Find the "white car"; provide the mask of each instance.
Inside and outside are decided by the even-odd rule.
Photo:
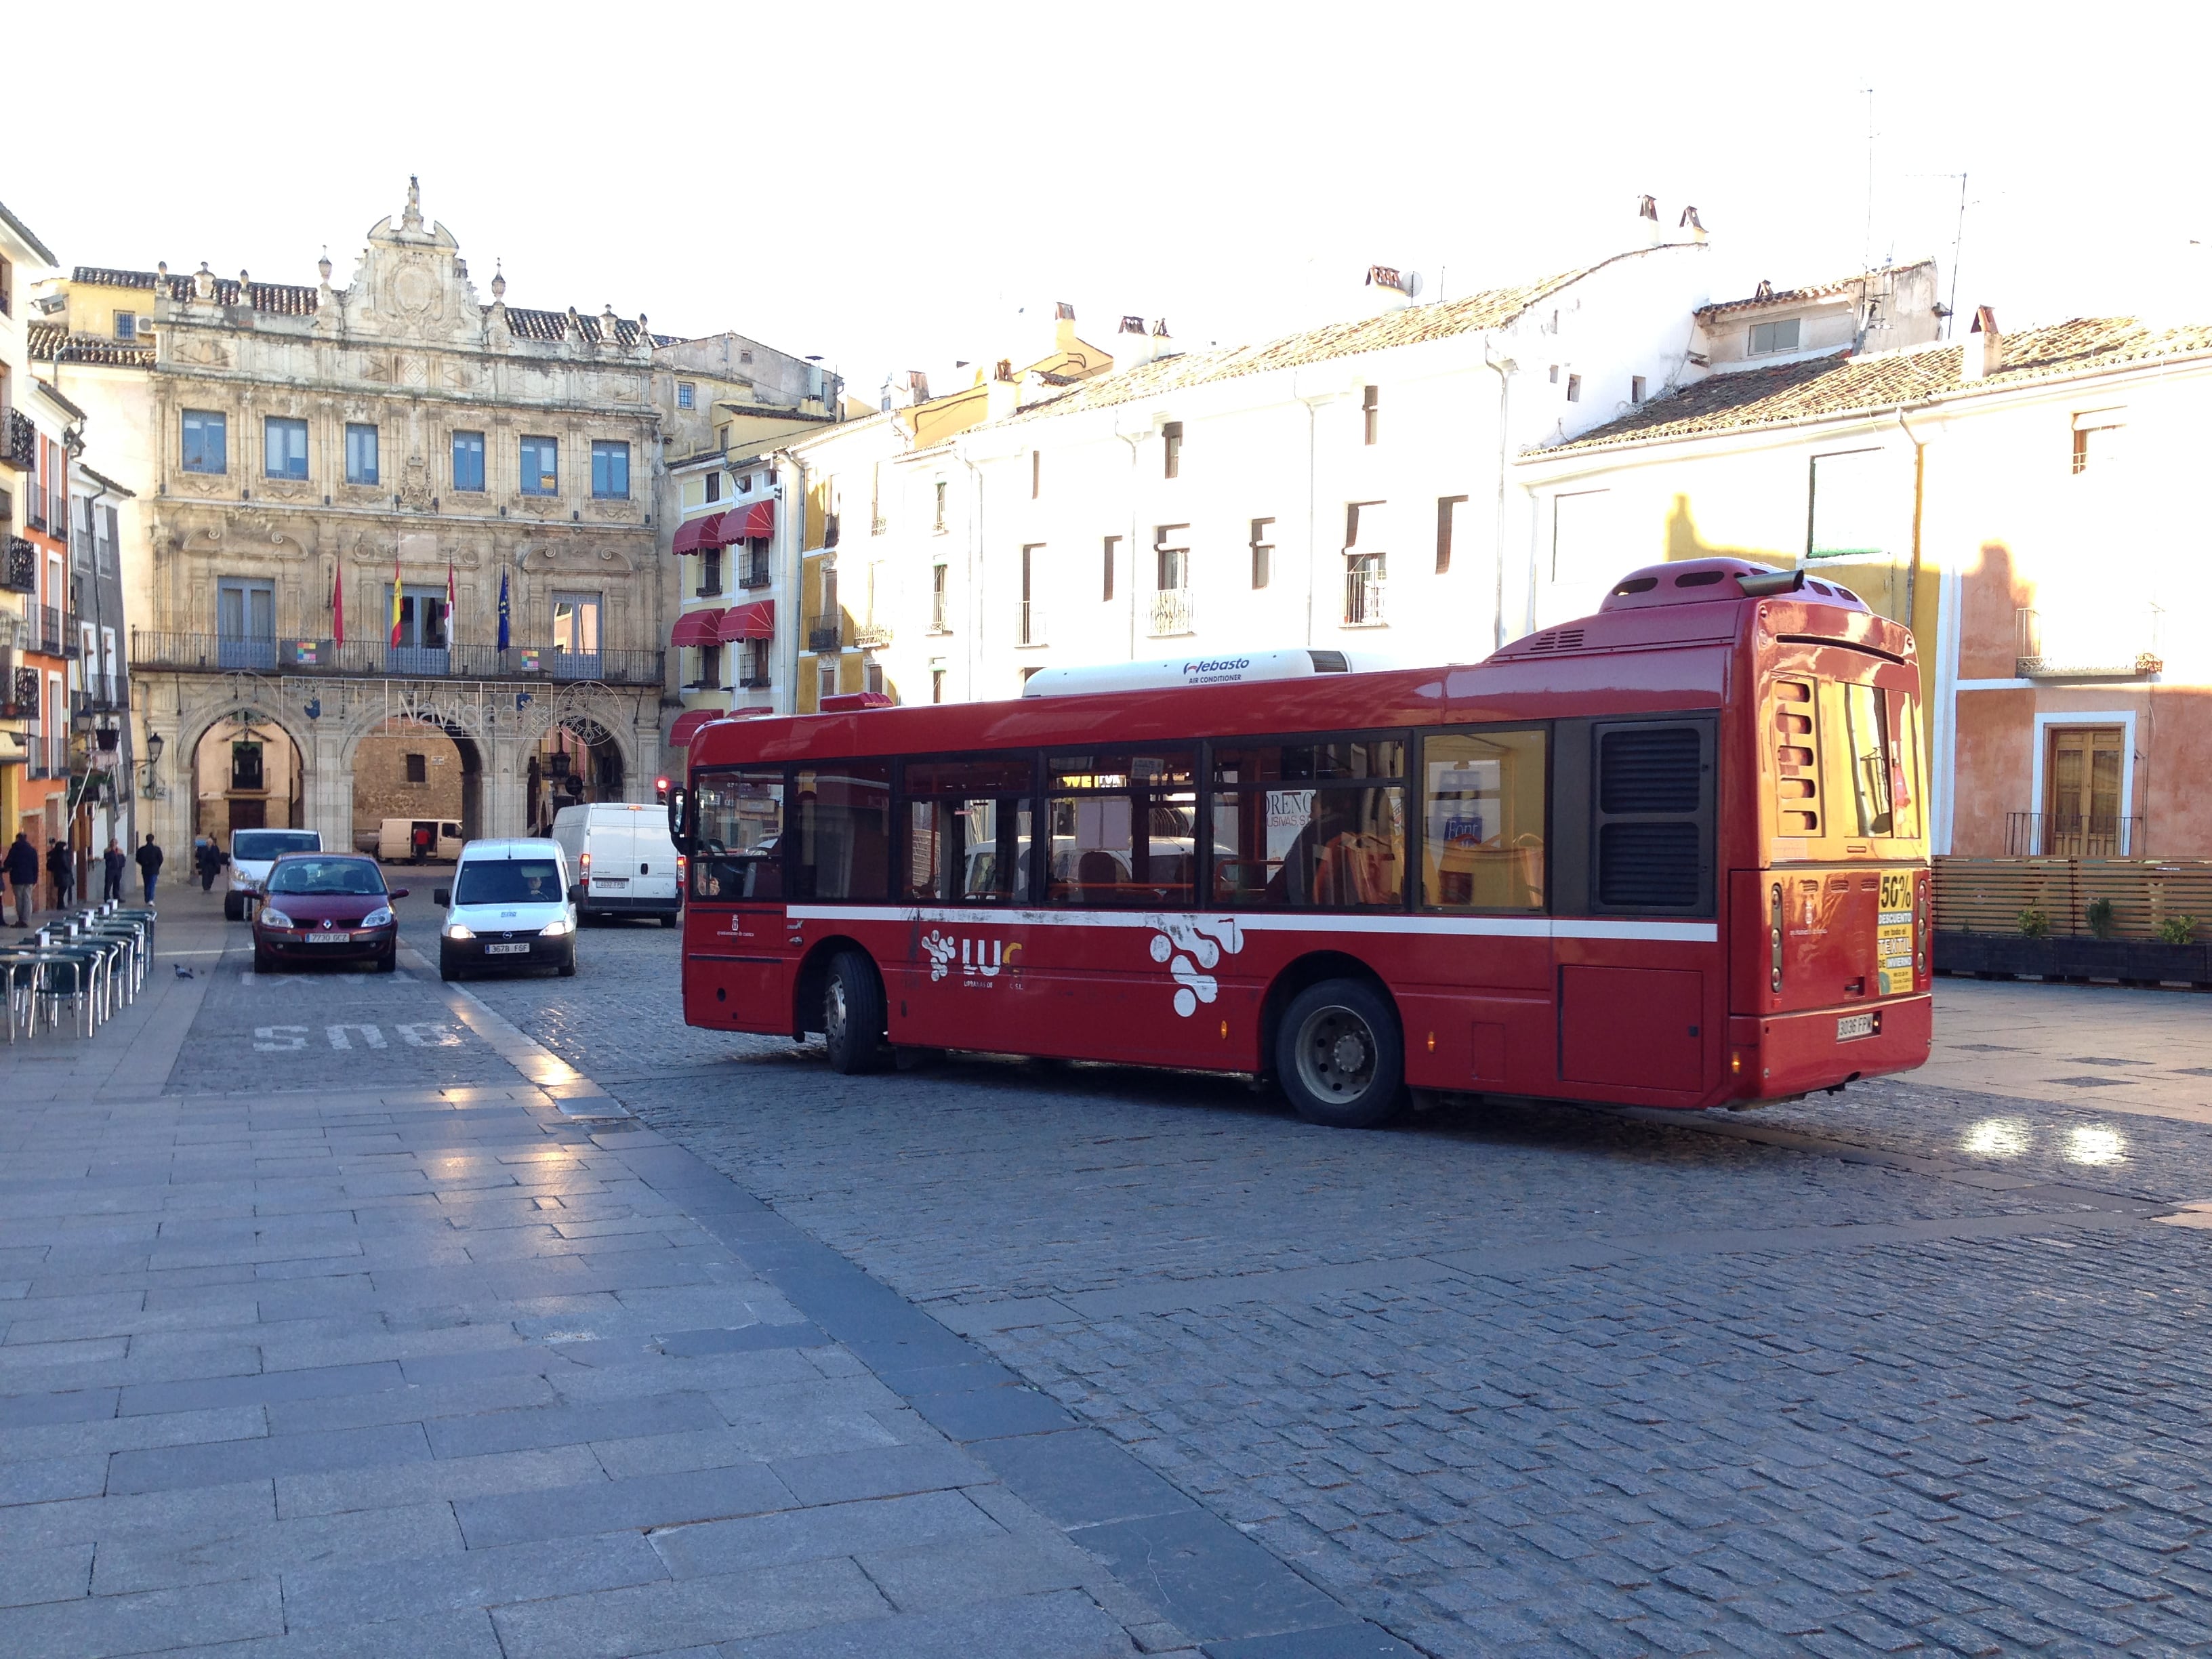
[[[558,844],[549,838],[471,841],[463,849],[452,886],[434,889],[434,899],[446,911],[438,930],[441,977],[451,981],[476,969],[500,967],[554,967],[563,977],[575,974],[576,888],[570,885],[566,858]]]
[[[682,908],[684,862],[671,838],[666,806],[636,803],[596,803],[562,807],[555,817],[550,836],[562,848],[580,890],[579,917],[639,915],[656,916],[664,927],[675,927]]]
[[[275,860],[284,854],[323,851],[320,832],[309,830],[241,829],[234,832],[229,850],[228,883],[224,902],[225,920],[236,921],[245,919],[250,904],[258,901]]]

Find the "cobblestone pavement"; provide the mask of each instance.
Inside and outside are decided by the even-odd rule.
[[[586,933],[576,980],[483,983],[477,995],[777,1212],[960,1330],[1328,1593],[1422,1651],[2142,1653],[2212,1649],[2212,1373],[2205,1305],[2212,1235],[2154,1218],[2212,1194],[2196,999],[2158,993],[1945,983],[1940,1018],[2008,1056],[1981,1089],[1972,1048],[1947,1050],[1928,1084],[1892,1080],[1755,1114],[1682,1122],[1538,1107],[1434,1113],[1378,1134],[1313,1131],[1231,1082],[1123,1070],[962,1059],[922,1072],[845,1080],[790,1042],[691,1032],[675,1022],[675,936],[632,927]]]

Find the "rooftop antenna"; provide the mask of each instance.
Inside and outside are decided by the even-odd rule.
[[[1915,177],[1956,180],[1959,186],[1959,200],[1954,235],[1952,273],[1944,321],[1944,338],[1951,337],[1955,314],[1960,264],[1962,255],[1964,228],[1969,204],[1967,172],[1917,174]]]
[[[1863,273],[1871,267],[1871,225],[1874,203],[1875,142],[1875,88],[1862,88],[1867,101],[1867,175],[1865,191],[1865,208],[1862,258],[1860,268]]]

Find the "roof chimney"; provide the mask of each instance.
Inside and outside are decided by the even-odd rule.
[[[1131,368],[1151,362],[1156,354],[1142,316],[1126,315],[1121,318],[1115,342],[1114,366],[1116,370]]]
[[[1961,352],[1960,375],[1962,381],[1978,380],[1999,371],[2003,366],[2003,342],[1992,307],[1982,306],[1978,307]]]
[[[1054,348],[1063,354],[1073,352],[1079,347],[1075,329],[1075,310],[1072,304],[1064,301],[1054,304]]]
[[[1364,285],[1373,313],[1378,314],[1406,309],[1411,306],[1415,289],[1413,279],[1393,267],[1376,264],[1368,268]]]
[[[1638,198],[1638,216],[1644,245],[1655,247],[1661,242],[1662,234],[1656,198],[1648,193]]]
[[[1691,241],[1700,246],[1706,242],[1708,233],[1703,225],[1695,205],[1685,206],[1677,227],[1689,231]]]
[[[986,396],[986,419],[994,422],[1007,418],[1018,409],[1020,386],[1009,360],[1001,360],[994,365],[991,377],[985,382]]]

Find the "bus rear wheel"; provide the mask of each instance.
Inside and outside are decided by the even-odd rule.
[[[883,1064],[887,1013],[881,984],[870,961],[858,951],[841,951],[830,962],[825,979],[823,1026],[830,1066],[840,1074],[860,1074],[878,1070]]]
[[[1294,997],[1277,1027],[1275,1061],[1277,1077],[1293,1109],[1308,1121],[1336,1128],[1379,1126],[1399,1109],[1402,1092],[1403,1054],[1399,1024],[1384,997],[1358,980],[1337,979],[1316,983]]]

